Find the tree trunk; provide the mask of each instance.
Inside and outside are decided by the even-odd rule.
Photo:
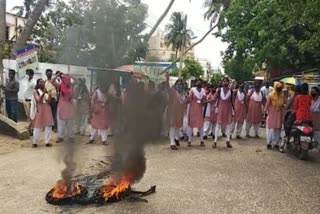
[[[42,13],[43,12],[46,5],[48,5],[48,0],[39,0],[27,21],[27,23],[26,23],[22,33],[21,34],[17,39],[16,43],[13,49],[13,52],[25,46],[26,43],[32,34],[33,29]]]
[[[2,48],[4,48],[6,39],[6,0],[0,0],[0,85],[2,85],[4,84],[3,71],[4,70],[2,62],[3,61],[2,54],[3,53]],[[1,111],[2,109],[2,91],[0,88],[0,113],[3,111]]]
[[[6,38],[6,0],[0,0],[0,43],[5,42]]]
[[[169,4],[164,12],[153,27],[150,32],[146,37],[146,42],[148,42],[159,26],[164,19],[167,15],[172,7],[175,1],[176,0],[171,0]]]
[[[181,54],[179,58],[178,58],[169,65],[165,70],[160,73],[163,74],[168,71],[168,70],[172,68],[173,65],[177,63],[180,59],[181,58],[184,56],[191,50],[196,46],[205,40],[205,39],[219,24],[219,20],[215,25],[211,27],[207,33],[198,41],[192,45],[188,48],[184,50],[182,54]]]

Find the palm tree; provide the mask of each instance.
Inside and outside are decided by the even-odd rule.
[[[167,25],[166,24],[166,29],[167,33],[165,37],[165,39],[167,47],[171,45],[172,49],[176,52],[176,59],[178,55],[178,52],[182,53],[183,49],[191,45],[191,41],[193,34],[193,32],[189,29],[187,29],[187,16],[184,16],[184,14],[180,12],[174,12],[171,17],[170,19],[171,23]]]
[[[149,33],[146,37],[146,42],[148,42],[161,23],[167,15],[172,7],[175,1],[176,0],[171,0],[163,13],[157,21],[155,25],[154,25]]]
[[[208,9],[207,10],[204,15],[204,19],[210,20],[210,28],[198,41],[194,43],[183,52],[180,56],[180,57],[173,61],[170,66],[169,66],[165,69],[162,72],[162,74],[166,72],[176,63],[186,54],[192,49],[204,41],[208,35],[210,35],[216,27],[220,26],[220,25],[223,20],[223,13],[228,10],[229,6],[230,6],[231,0],[205,0],[204,4],[204,8]]]
[[[23,16],[23,14],[25,18],[29,18],[30,15],[32,10],[32,7],[35,6],[35,0],[24,0],[23,6],[16,6],[11,9],[11,11],[17,11],[16,15],[21,16]]]

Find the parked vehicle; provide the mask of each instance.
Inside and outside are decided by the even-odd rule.
[[[314,140],[313,135],[313,129],[310,123],[301,123],[301,124],[293,126],[290,133],[290,137],[294,139],[293,140],[286,143],[287,149],[293,152],[295,156],[301,160],[306,160],[308,156],[308,151],[313,149],[317,147],[318,143]]]

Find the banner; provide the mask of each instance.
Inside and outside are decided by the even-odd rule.
[[[25,77],[27,68],[28,69],[33,69],[34,71],[35,72],[39,70],[39,66],[37,52],[34,46],[35,45],[29,45],[15,52],[17,65],[17,71],[19,79],[21,79]]]

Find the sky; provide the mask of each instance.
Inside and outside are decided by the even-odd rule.
[[[173,12],[182,12],[188,15],[188,26],[194,33],[199,39],[208,31],[209,27],[209,22],[204,20],[203,16],[204,12],[203,5],[204,0],[191,0],[191,4],[189,0],[176,0],[173,6],[165,20],[163,21],[158,30],[165,30],[165,25],[169,22],[170,16]],[[227,44],[222,42],[219,38],[209,35],[202,43],[195,47],[195,57],[201,59],[206,59],[210,61],[214,69],[221,68],[221,63],[222,59],[221,55],[221,51],[223,51],[227,48]],[[141,1],[149,6],[149,16],[146,22],[150,26],[153,26],[158,18],[163,12],[171,0],[143,0]],[[12,7],[23,4],[23,0],[7,0],[7,10],[9,13]],[[149,26],[146,30],[151,30]],[[193,40],[197,42],[197,39]]]

